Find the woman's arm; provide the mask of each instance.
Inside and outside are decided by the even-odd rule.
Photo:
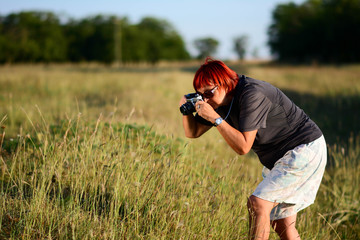
[[[184,131],[185,131],[185,136],[189,138],[196,138],[200,137],[200,136],[211,128],[211,126],[204,125],[202,124],[197,122],[194,117],[193,114],[188,114],[190,115],[183,115],[183,119],[182,119]],[[186,99],[184,95],[183,97],[179,102],[179,106],[184,105],[182,104],[186,103]]]
[[[231,126],[225,121],[223,121],[220,125],[216,126],[219,132],[223,137],[231,148],[239,154],[242,155],[247,154],[251,149],[255,139],[257,132],[257,130],[255,130],[247,132],[241,132],[237,130]]]
[[[249,152],[254,142],[257,132],[257,130],[246,132],[241,132],[229,125],[226,121],[222,121],[222,123],[216,127],[230,147],[239,154],[243,155]],[[214,120],[220,117],[220,116],[210,105],[205,102],[196,102],[196,108],[199,115],[205,119],[213,123],[216,121]],[[200,105],[200,108],[197,106]]]
[[[200,123],[197,122],[192,114],[188,115],[184,115],[183,118],[183,127],[185,132],[185,136],[189,138],[196,138],[200,137],[200,136],[211,128],[211,126],[204,125]]]

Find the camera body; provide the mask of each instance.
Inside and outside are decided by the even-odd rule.
[[[186,100],[187,102],[180,107],[180,112],[184,115],[188,115],[196,111],[195,108],[195,106],[196,102],[201,101],[203,101],[203,99],[201,95],[197,93],[190,93],[186,95],[185,94]]]

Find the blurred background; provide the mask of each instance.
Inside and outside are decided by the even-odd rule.
[[[199,58],[210,55],[223,60],[275,60],[294,63],[347,63],[360,61],[360,4],[358,0],[299,0],[293,1],[263,0],[245,1],[225,0],[220,3],[214,0],[200,0],[170,1],[160,0],[148,1],[144,0],[128,1],[105,0],[100,2],[96,1],[72,1],[68,0],[55,2],[42,0],[27,1],[23,0],[4,1],[0,0],[0,63],[27,62],[78,62],[91,61],[107,63],[134,63],[145,62],[156,63],[162,60],[171,61],[180,61]]]

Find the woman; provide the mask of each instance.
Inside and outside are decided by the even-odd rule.
[[[263,173],[263,180],[248,199],[249,219],[249,234],[251,239],[268,239],[271,225],[282,239],[300,239],[299,235],[295,227],[297,212],[312,204],[315,199],[325,168],[327,155],[325,141],[321,131],[315,123],[283,93],[277,88],[268,83],[247,77],[238,75],[221,61],[207,58],[202,66],[196,72],[193,83],[194,89],[202,96],[204,101],[198,101],[195,106],[196,114],[183,115],[183,125],[186,137],[197,138],[214,126],[226,141],[238,154],[243,155],[253,149],[264,166]],[[184,96],[180,102],[180,106],[187,102]]]

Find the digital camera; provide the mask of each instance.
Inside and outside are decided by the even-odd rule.
[[[195,108],[195,106],[196,102],[201,101],[203,101],[203,99],[201,95],[197,93],[190,93],[186,95],[185,94],[186,100],[187,102],[180,107],[180,112],[184,115],[188,115],[196,111]]]

